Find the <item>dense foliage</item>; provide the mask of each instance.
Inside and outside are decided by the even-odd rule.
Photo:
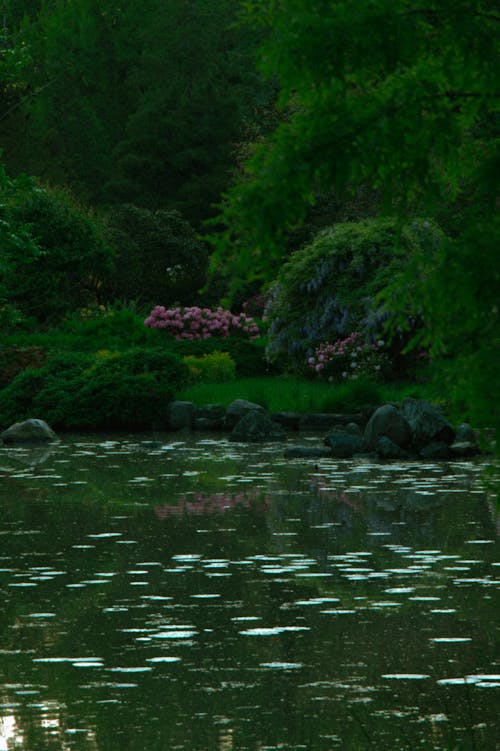
[[[204,284],[208,258],[207,246],[198,239],[194,230],[178,211],[153,211],[129,204],[112,207],[105,216],[105,236],[115,253],[115,270],[105,286],[104,295],[110,299],[117,299],[150,305],[157,300],[165,300],[171,303],[179,302],[186,304],[194,300],[200,287]]]
[[[29,65],[8,68],[17,85],[10,87],[0,114],[0,137],[8,170],[13,174],[24,171],[69,187],[94,205],[129,203],[155,210],[180,210],[195,226],[212,213],[214,205],[232,177],[235,149],[270,96],[254,68],[255,33],[234,23],[239,6],[230,0],[192,0],[183,3],[176,0],[126,0],[118,4],[112,0],[56,0],[52,2],[4,3],[2,7],[6,52],[29,59]],[[0,77],[2,73],[2,47],[0,38]]]
[[[177,391],[188,382],[189,374],[188,367],[177,357],[159,349],[133,349],[121,351],[103,351],[95,353],[51,353],[45,365],[39,368],[28,368],[17,375],[0,393],[0,425],[5,426],[24,418],[40,415],[56,428],[77,429],[91,429],[95,428],[118,429],[164,427],[167,423],[167,408]]]
[[[341,339],[359,328],[365,341],[373,342],[382,337],[382,328],[391,311],[390,305],[382,305],[378,297],[388,281],[401,272],[410,258],[440,244],[444,235],[433,223],[420,220],[400,227],[396,220],[385,219],[341,224],[320,233],[311,244],[293,254],[281,269],[276,282],[271,288],[269,301],[266,312],[270,324],[268,353],[271,360],[280,361],[286,366],[305,368],[307,359],[320,344]],[[419,299],[414,299],[407,314],[416,320],[419,307]],[[397,243],[400,250],[395,254]]]
[[[67,192],[40,186],[34,179],[24,178],[10,179],[3,173],[0,177],[0,290],[6,304],[25,317],[30,317],[43,324],[56,321],[71,310],[95,301],[103,279],[112,272],[112,254],[91,214],[75,202]]]
[[[284,256],[287,233],[301,225],[318,196],[333,191],[338,197],[366,186],[379,191],[387,209],[409,217],[417,213],[439,219],[452,239],[435,254],[419,257],[411,267],[418,276],[426,339],[438,368],[452,367],[446,391],[481,424],[500,426],[500,415],[482,408],[487,389],[493,402],[498,403],[500,327],[497,314],[500,285],[497,244],[499,221],[496,203],[498,168],[498,14],[490,0],[385,0],[348,3],[325,0],[251,0],[244,5],[250,22],[265,32],[261,54],[262,68],[270,78],[278,77],[281,89],[280,102],[285,116],[271,136],[257,146],[246,167],[246,173],[229,195],[222,217],[227,226],[211,265],[216,269],[222,265],[238,283],[238,269],[251,268],[253,278],[272,278]],[[401,319],[406,316],[408,277],[395,277],[392,300],[401,304]]]

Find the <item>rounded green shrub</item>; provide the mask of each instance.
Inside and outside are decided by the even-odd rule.
[[[402,227],[393,219],[373,220],[340,224],[319,233],[311,244],[293,254],[281,270],[270,292],[270,299],[266,311],[269,323],[269,341],[267,352],[269,359],[285,368],[304,370],[308,359],[320,344],[343,339],[352,332],[359,331],[370,341],[380,336],[381,328],[392,312],[377,302],[378,295],[390,280],[403,268],[408,257],[426,245],[436,247],[444,235],[434,223],[418,220]]]
[[[236,336],[226,338],[216,337],[198,340],[180,341],[173,339],[165,340],[165,346],[169,352],[174,353],[182,357],[190,356],[201,357],[207,354],[219,351],[227,352],[236,365],[236,377],[241,377],[262,375],[269,371],[269,366],[267,362],[265,349],[266,341],[262,338],[251,340]]]
[[[199,382],[212,383],[234,380],[236,372],[236,366],[234,361],[227,352],[214,351],[214,352],[198,357],[191,355],[183,358],[184,363],[188,366],[190,374],[190,381],[193,383]]]
[[[17,241],[0,254],[0,281],[3,287],[5,301],[24,316],[33,317],[44,326],[57,321],[70,311],[95,302],[104,279],[111,273],[113,262],[112,251],[103,238],[98,222],[88,210],[78,205],[68,192],[41,187],[34,179],[10,180],[4,192],[0,219],[10,227],[10,234],[16,235]]]
[[[44,367],[37,369],[27,369],[17,375],[9,385],[0,392],[0,425],[7,425],[19,420],[34,416],[45,420],[56,429],[131,429],[165,427],[167,423],[167,406],[175,397],[176,392],[188,382],[189,370],[179,357],[160,349],[136,348],[123,351],[101,351],[92,354],[63,352],[51,353]]]

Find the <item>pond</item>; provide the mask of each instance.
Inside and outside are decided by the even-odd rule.
[[[284,460],[282,445],[241,445],[213,435],[163,435],[68,436],[59,444],[39,449],[0,448],[0,751],[138,751],[240,751],[360,749],[495,749],[500,691],[500,665],[497,644],[499,567],[496,508],[489,503],[480,480],[485,462],[373,464],[366,460]]]

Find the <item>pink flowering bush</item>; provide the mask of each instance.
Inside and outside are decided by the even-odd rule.
[[[308,366],[322,377],[326,378],[331,381],[339,381],[347,379],[353,380],[361,376],[373,378],[380,378],[388,368],[389,362],[387,355],[384,351],[384,341],[379,341],[374,344],[367,344],[359,332],[353,332],[349,337],[332,343],[326,342],[317,347],[314,353],[308,360]]]
[[[259,329],[254,319],[243,312],[237,315],[221,307],[214,310],[195,306],[191,307],[179,307],[171,309],[166,309],[162,306],[156,306],[144,322],[145,326],[153,328],[164,329],[177,340],[186,340],[207,339],[213,337],[228,337],[233,334],[239,333],[254,339],[259,336]]]

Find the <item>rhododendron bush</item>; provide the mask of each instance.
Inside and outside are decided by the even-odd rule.
[[[177,307],[169,310],[162,306],[156,306],[145,321],[145,326],[165,330],[178,340],[186,340],[207,339],[213,337],[228,337],[234,334],[242,334],[252,339],[259,337],[259,328],[254,319],[244,313],[234,314],[230,311],[219,307],[215,309],[195,307]]]
[[[308,366],[322,377],[326,377],[331,381],[336,381],[344,379],[355,379],[361,376],[376,378],[381,377],[388,368],[388,358],[384,350],[384,343],[382,339],[374,344],[366,343],[359,332],[353,332],[349,337],[332,343],[325,342],[315,349],[314,355],[308,358]]]

